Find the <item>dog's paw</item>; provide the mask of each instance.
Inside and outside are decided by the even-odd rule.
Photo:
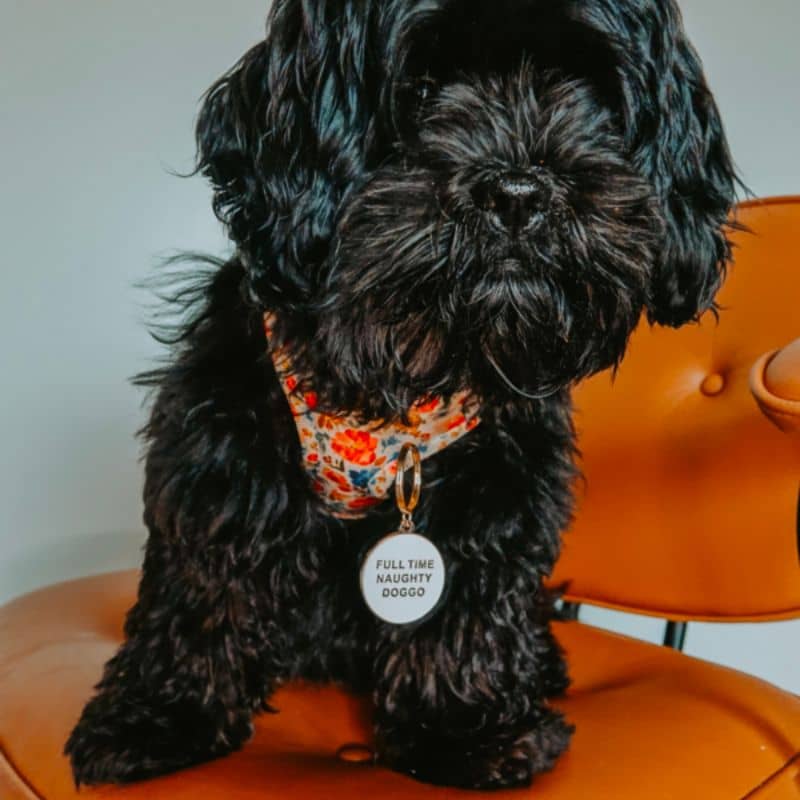
[[[139,706],[126,713],[120,709],[110,710],[107,704],[96,698],[87,705],[81,718],[68,739],[63,752],[70,758],[75,784],[128,783],[158,776],[219,756],[233,749],[233,738],[242,741],[251,733],[251,727],[242,720],[240,735],[227,737],[214,734],[203,725],[191,724],[189,720],[148,713],[146,708]]]
[[[568,746],[573,729],[557,712],[548,712],[545,718],[533,729],[514,735],[496,736],[489,740],[436,739],[425,735],[407,750],[395,745],[381,754],[381,759],[393,768],[427,783],[482,790],[527,786],[537,774],[552,769],[557,759]]]
[[[192,763],[193,758],[174,743],[168,745],[163,732],[154,742],[153,731],[147,731],[143,725],[130,726],[119,720],[109,720],[99,725],[82,719],[72,732],[66,744],[64,753],[70,758],[76,786],[106,783],[127,783],[167,773]]]

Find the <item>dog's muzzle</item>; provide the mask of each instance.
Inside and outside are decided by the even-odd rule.
[[[471,192],[476,207],[483,212],[494,227],[516,239],[521,233],[531,231],[544,220],[545,213],[553,197],[553,187],[542,174],[532,171],[516,171],[505,173],[493,179],[480,182]]]

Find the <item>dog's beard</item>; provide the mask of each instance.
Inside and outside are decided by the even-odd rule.
[[[350,199],[342,214],[325,277],[317,343],[338,380],[379,395],[399,411],[422,394],[451,393],[467,386],[485,398],[511,394],[538,397],[553,393],[584,376],[618,361],[641,308],[661,226],[649,186],[626,161],[610,111],[599,104],[587,84],[536,74],[526,65],[514,76],[448,86],[421,119],[417,136],[398,160],[380,167]],[[537,170],[553,195],[535,227],[513,237],[497,229],[474,202],[475,187],[506,170]]]

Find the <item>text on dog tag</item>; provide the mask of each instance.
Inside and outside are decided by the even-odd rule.
[[[415,532],[397,532],[382,539],[373,546],[364,559],[361,570],[360,581],[362,594],[367,605],[375,616],[386,622],[394,624],[406,624],[423,619],[435,608],[443,592],[445,581],[445,568],[443,559],[437,547],[427,538]]]

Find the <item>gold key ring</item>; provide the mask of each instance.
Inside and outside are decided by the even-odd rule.
[[[401,513],[401,529],[407,531],[413,529],[412,513],[419,501],[421,490],[421,459],[419,451],[414,444],[407,443],[402,446],[398,459],[395,486],[396,503]],[[411,492],[410,496],[406,497],[405,486],[405,476],[409,469],[413,469]]]

